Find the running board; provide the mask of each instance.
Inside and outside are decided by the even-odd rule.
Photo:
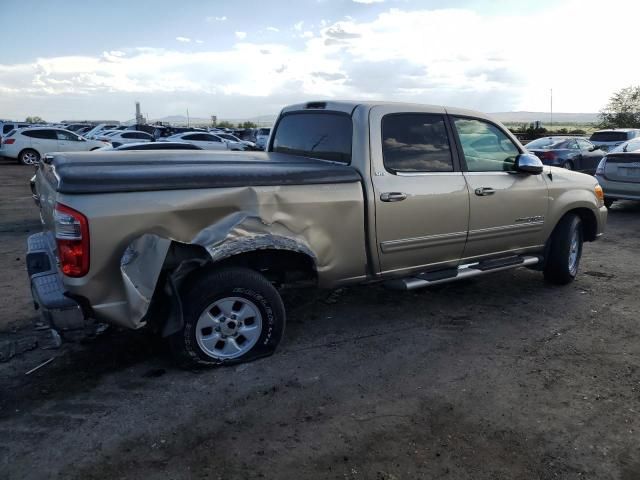
[[[395,289],[404,290],[411,290],[473,277],[489,273],[521,267],[534,265],[540,262],[540,257],[536,256],[515,256],[506,258],[482,261],[470,264],[461,265],[457,269],[455,268],[431,272],[426,272],[410,277],[385,282],[385,286]]]

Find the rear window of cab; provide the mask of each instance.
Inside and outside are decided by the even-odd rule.
[[[273,138],[272,151],[275,152],[333,161],[347,164],[351,163],[352,137],[352,119],[348,114],[333,112],[298,112],[284,115],[279,121]]]

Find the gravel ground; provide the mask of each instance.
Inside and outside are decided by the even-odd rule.
[[[335,292],[299,292],[286,298],[289,318],[285,341],[273,357],[235,367],[193,372],[175,369],[164,343],[140,332],[108,331],[96,337],[48,351],[36,346],[46,343],[46,332],[36,331],[24,263],[24,238],[39,228],[38,212],[31,202],[27,184],[32,169],[0,161],[0,288],[0,347],[14,346],[16,356],[0,365],[0,479],[43,478],[97,479],[276,478],[396,479],[415,478],[490,479],[640,479],[640,348],[638,252],[640,229],[640,204],[621,202],[611,210],[607,235],[601,241],[586,245],[579,280],[564,288],[545,286],[540,272],[517,270],[415,292],[398,293],[378,287],[351,288]],[[52,357],[52,362],[28,376],[24,373]]]

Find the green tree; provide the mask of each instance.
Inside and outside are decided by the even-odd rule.
[[[239,123],[238,124],[238,128],[248,129],[253,128],[257,128],[257,124],[253,123],[255,122],[246,121],[245,122]]]
[[[216,127],[223,128],[234,128],[234,126],[231,122],[227,121],[219,121],[221,122],[217,122]]]
[[[38,116],[28,116],[25,121],[26,123],[33,124],[45,123],[45,120]]]
[[[611,96],[607,105],[600,111],[599,116],[601,122],[600,125],[603,128],[640,128],[640,86],[631,86],[622,89],[616,92]]]

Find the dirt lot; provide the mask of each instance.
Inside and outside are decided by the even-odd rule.
[[[611,210],[607,238],[586,246],[579,280],[564,289],[545,286],[540,273],[522,269],[423,291],[399,293],[377,288],[353,288],[339,292],[301,293],[288,297],[289,322],[285,341],[275,356],[246,365],[198,372],[175,369],[163,343],[138,332],[110,331],[80,343],[68,343],[58,350],[31,349],[0,365],[0,478],[154,479],[159,478],[284,478],[389,479],[422,478],[515,479],[640,479],[640,306],[638,264],[640,204],[620,203]],[[13,345],[18,353],[45,341],[44,333],[35,330],[23,254],[26,235],[39,229],[38,215],[26,185],[32,169],[0,161],[0,288],[0,346]],[[27,377],[25,372],[51,357],[54,361]]]

